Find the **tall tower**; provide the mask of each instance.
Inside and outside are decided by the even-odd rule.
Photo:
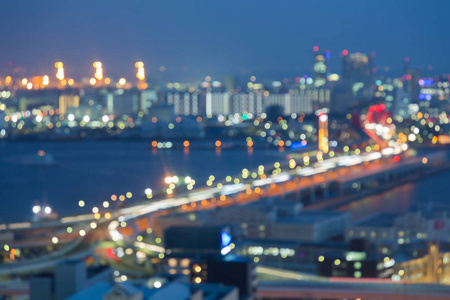
[[[144,63],[140,61],[135,63],[135,66],[137,70],[136,76],[139,80],[138,84],[138,88],[141,90],[146,89],[148,86],[145,80],[146,78],[145,74]]]
[[[319,123],[318,138],[318,147],[322,152],[326,154],[329,150],[328,139],[328,116],[326,113],[320,112],[318,116]]]

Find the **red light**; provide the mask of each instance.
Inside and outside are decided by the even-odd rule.
[[[394,162],[399,162],[400,161],[400,157],[397,155],[395,156],[394,157]]]
[[[372,105],[370,108],[369,106],[369,112],[373,113],[375,109],[374,108]]]
[[[381,104],[380,106],[381,110],[384,110],[385,108],[385,104]]]
[[[409,62],[410,58],[408,57],[406,57],[404,58],[405,62]]]
[[[347,49],[344,49],[342,52],[343,55],[346,56],[347,56],[349,52],[348,51]]]
[[[313,48],[314,52],[315,52],[319,51],[319,47],[318,46],[314,46]]]
[[[406,80],[411,80],[411,75],[409,74],[407,75],[406,76]]]

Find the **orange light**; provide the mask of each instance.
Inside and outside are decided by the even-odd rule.
[[[60,80],[63,80],[64,78],[64,73],[63,64],[62,62],[58,62],[56,63],[55,64],[55,68],[57,69],[56,78]]]
[[[251,189],[247,189],[246,192],[247,195],[249,195],[253,192],[252,191]]]
[[[106,214],[105,212],[105,217],[106,219],[110,219],[111,217],[111,215],[108,211]]]
[[[100,219],[101,217],[100,213],[95,213],[94,216],[95,219]]]
[[[190,144],[189,141],[188,142],[187,140],[183,142],[183,146],[185,147],[189,147]]]
[[[157,141],[152,141],[152,147],[157,147]]]
[[[124,201],[125,200],[125,196],[124,195],[120,195],[119,198],[120,201]]]
[[[207,204],[207,200],[202,200],[201,203],[202,205],[206,205]]]
[[[196,207],[196,203],[194,202],[193,201],[190,205],[192,206],[190,207],[194,207],[192,208]]]
[[[221,147],[221,143],[218,139],[215,143],[216,148],[217,147]]]
[[[62,86],[66,86],[67,84],[67,82],[64,78],[62,81],[61,79],[61,84]]]
[[[158,119],[156,118],[158,117],[152,117],[152,122],[155,123],[156,123]]]
[[[202,122],[202,117],[198,116],[196,120],[197,120],[198,123]]]
[[[104,79],[105,84],[110,84],[111,81],[110,78],[105,78],[105,81]]]
[[[71,87],[74,83],[74,80],[73,79],[70,79],[69,78],[68,83]]]
[[[258,187],[256,187],[254,191],[256,192],[254,193],[260,193],[261,191],[262,190]]]
[[[225,201],[226,200],[226,196],[225,195],[221,195],[220,198],[221,201]]]
[[[11,76],[7,76],[5,80],[5,82],[7,85],[11,83],[12,79]]]
[[[278,147],[283,147],[285,143],[284,142],[283,140],[280,140],[278,144],[280,146]]]
[[[422,112],[418,112],[417,114],[417,118],[420,119],[424,116],[423,115]]]
[[[95,69],[95,73],[94,77],[98,80],[102,80],[103,78],[103,74],[102,63],[100,62],[94,62],[94,64],[93,65],[96,70]]]
[[[248,147],[252,147],[253,146],[253,142],[252,141],[248,141],[247,144]]]
[[[113,194],[111,197],[112,202],[113,201],[116,201],[117,200],[117,196]]]
[[[137,62],[136,61],[135,66],[138,70],[136,76],[139,80],[143,80],[145,79],[145,75],[144,66],[143,62]]]

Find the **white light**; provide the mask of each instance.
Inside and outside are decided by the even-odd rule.
[[[191,177],[188,176],[184,178],[186,179],[184,180],[186,184],[189,184],[191,181],[192,180]]]
[[[42,120],[42,116],[41,115],[37,115],[36,117],[36,121],[39,122],[43,121]]]
[[[40,210],[40,206],[36,206],[38,205],[34,206],[33,207],[33,213],[38,213]]]
[[[231,250],[231,247],[229,246],[227,246],[221,249],[221,254],[224,255],[228,254]]]
[[[174,183],[178,183],[179,180],[177,176],[173,176],[172,178],[172,182]]]
[[[154,287],[156,288],[160,288],[162,285],[163,284],[159,281],[155,281],[154,283]]]
[[[56,237],[54,237],[53,236],[52,241],[54,244],[58,243],[58,238]]]
[[[102,118],[102,121],[106,123],[109,121],[109,117],[106,115],[105,114]]]
[[[86,232],[84,230],[80,230],[79,233],[80,236],[85,236]]]
[[[151,195],[152,193],[152,189],[148,188],[146,189],[144,190],[146,191],[144,191],[146,195]]]
[[[88,122],[90,121],[90,117],[87,115],[86,114],[83,118],[83,121],[87,123]]]
[[[68,120],[70,121],[74,121],[75,117],[73,114],[69,114],[68,116]]]
[[[328,116],[325,114],[323,114],[319,116],[320,123],[321,122],[323,123],[327,121]]]
[[[46,208],[45,206],[45,210],[44,210],[46,214],[50,214],[51,212],[51,208],[47,206]]]

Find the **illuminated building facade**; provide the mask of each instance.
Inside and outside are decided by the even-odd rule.
[[[206,101],[204,96],[197,92],[169,92],[167,95],[167,104],[173,105],[175,115],[184,115],[188,116],[190,115],[194,116],[201,115],[205,115],[206,111],[205,110],[205,103],[200,103]]]
[[[411,281],[415,283],[450,284],[450,252],[440,253],[439,248],[439,243],[428,243],[428,253],[422,257],[402,262],[396,266],[396,273],[401,279]]]
[[[60,120],[64,120],[69,110],[69,108],[78,108],[80,104],[80,97],[77,95],[64,94],[60,96],[58,100],[59,104],[59,112]]]
[[[372,87],[373,81],[374,63],[374,59],[375,55],[369,55],[362,53],[358,52],[349,54],[347,50],[347,52],[343,52],[342,58],[343,56],[342,78],[343,82],[351,89],[354,100],[361,101],[365,101],[370,100],[373,95],[373,91]]]
[[[314,57],[314,85],[316,88],[320,88],[325,86],[327,82],[327,74],[328,70],[327,61],[330,57],[330,53],[331,52],[327,51],[325,53],[321,53],[315,52]]]

